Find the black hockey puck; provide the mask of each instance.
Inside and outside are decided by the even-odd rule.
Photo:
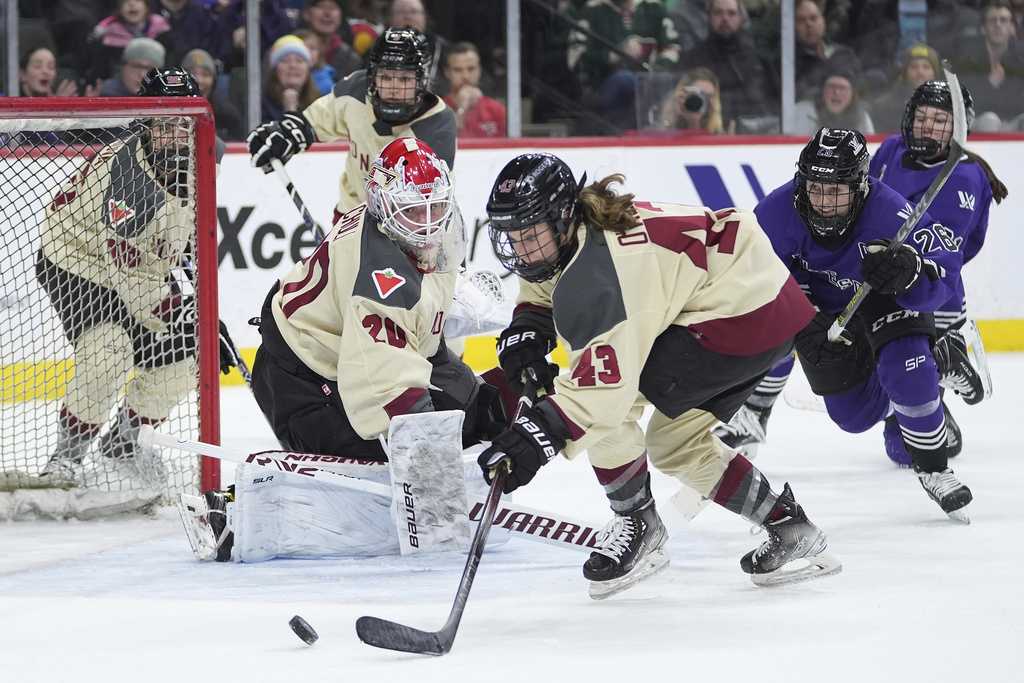
[[[288,622],[290,627],[297,636],[308,645],[313,645],[318,640],[319,636],[310,624],[299,615],[295,615]]]

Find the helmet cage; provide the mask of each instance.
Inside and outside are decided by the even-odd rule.
[[[428,90],[428,74],[431,57],[427,49],[427,40],[425,35],[412,29],[388,29],[381,36],[371,50],[367,72],[367,92],[376,117],[385,123],[394,124],[405,123],[413,119],[422,106]],[[378,76],[385,70],[414,73],[415,82],[411,98],[397,101],[384,99],[378,88]]]
[[[825,248],[836,248],[845,242],[863,207],[869,191],[868,172],[869,158],[864,138],[858,131],[824,128],[819,130],[801,152],[794,178],[794,206],[814,240]],[[809,183],[838,186],[835,202],[836,206],[844,205],[848,208],[842,213],[825,214],[816,208],[808,188]],[[818,201],[819,206],[828,202]]]
[[[929,160],[936,159],[948,153],[948,141],[944,144],[932,137],[917,137],[914,133],[913,126],[918,108],[923,105],[932,106],[950,113],[949,126],[949,141],[953,138],[952,100],[948,82],[934,80],[925,82],[918,87],[907,102],[901,122],[901,132],[904,143],[913,157],[919,160]],[[967,126],[969,130],[975,119],[974,99],[966,86],[961,85]]]

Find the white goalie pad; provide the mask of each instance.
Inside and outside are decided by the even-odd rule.
[[[984,392],[984,400],[988,399],[992,396],[993,388],[991,374],[983,342],[975,321],[968,317],[959,329],[967,345],[968,356],[971,364],[975,369],[982,381]]]
[[[454,298],[444,325],[445,338],[456,338],[484,334],[504,329],[511,320],[511,311],[506,301],[503,283],[495,273],[487,270],[461,272],[457,278],[454,294]]]
[[[391,514],[397,528],[401,555],[429,551],[468,549],[470,534],[467,499],[462,458],[462,433],[463,411],[454,410],[396,416],[391,420],[388,437],[388,452],[392,489]]]
[[[215,559],[217,550],[217,540],[213,530],[208,521],[209,510],[205,497],[189,494],[181,494],[177,506],[184,528],[187,537],[194,554],[200,561],[211,561]]]

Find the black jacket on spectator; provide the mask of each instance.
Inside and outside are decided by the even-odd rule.
[[[684,70],[703,65],[713,71],[719,80],[724,121],[730,121],[742,116],[763,116],[777,113],[778,88],[776,75],[769,65],[759,56],[751,36],[744,30],[725,38],[710,32],[707,39],[680,59],[680,68]]]
[[[990,64],[988,52],[984,38],[980,37],[965,43],[956,62],[956,70],[959,77],[970,90],[974,98],[976,113],[995,112],[1004,123],[1024,112],[1024,45],[1018,40],[1011,40],[1001,62],[1005,72],[1004,80],[997,88],[989,82]]]
[[[816,91],[820,88],[828,72],[838,68],[858,75],[860,71],[860,62],[855,52],[850,48],[840,45],[827,45],[825,57],[819,55],[817,51],[797,43],[795,53],[795,88],[796,100],[807,99],[813,99]],[[776,73],[781,73],[781,66],[776,65]]]
[[[230,44],[230,36],[219,17],[208,8],[201,5],[195,0],[190,0],[179,13],[175,14],[166,9],[158,0],[154,0],[151,11],[161,14],[171,26],[171,30],[160,35],[157,39],[167,50],[166,64],[179,64],[186,53],[197,48],[205,50],[216,59],[223,61],[227,54],[221,54]]]

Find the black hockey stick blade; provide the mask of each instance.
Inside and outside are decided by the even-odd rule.
[[[418,654],[427,654],[437,656],[445,655],[450,649],[453,641],[452,637],[442,638],[443,632],[427,632],[375,617],[363,615],[356,620],[356,632],[361,641],[374,647]]]

